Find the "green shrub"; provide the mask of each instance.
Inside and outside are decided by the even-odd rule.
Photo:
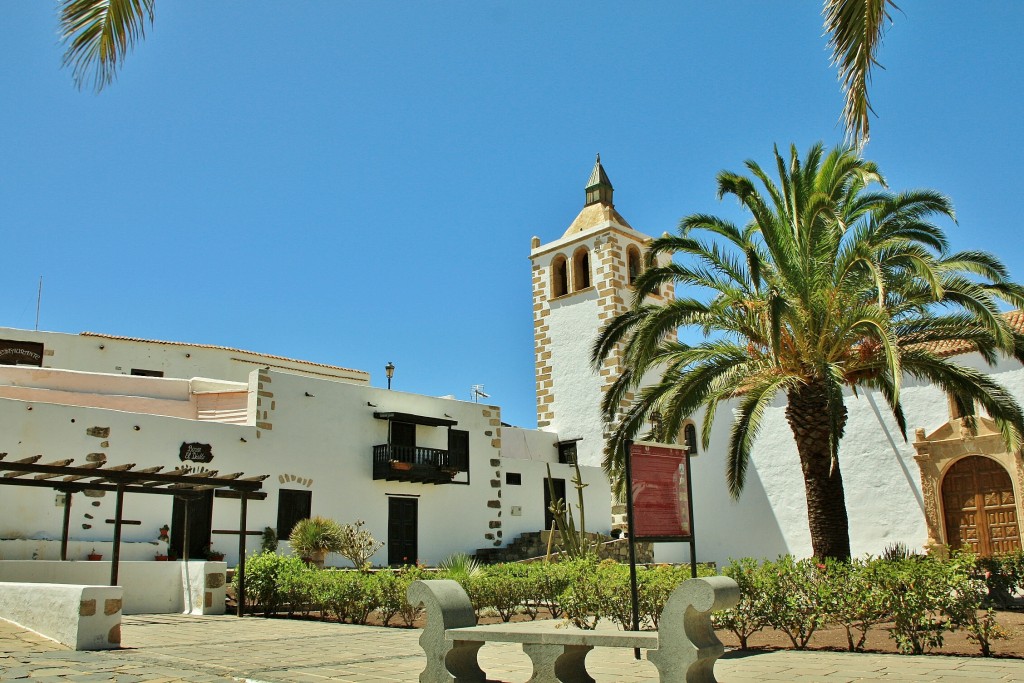
[[[498,565],[483,572],[478,576],[470,580],[474,588],[479,606],[493,608],[504,622],[508,622],[527,598],[528,583],[524,578],[508,568],[508,565]]]
[[[848,563],[829,559],[825,563],[824,608],[827,621],[841,626],[845,629],[849,652],[862,651],[869,631],[872,627],[889,618],[888,596],[878,575],[885,567],[883,560],[869,558],[865,560],[854,559]]]
[[[262,606],[264,614],[268,616],[276,612],[282,600],[278,577],[282,569],[288,573],[297,571],[305,566],[300,558],[292,556],[284,556],[271,552],[262,552],[246,557],[243,566],[246,583],[246,602],[249,607]],[[239,574],[237,571],[232,582],[237,596],[239,588]]]
[[[317,580],[317,599],[324,609],[339,621],[357,624],[365,624],[369,616],[380,605],[379,584],[374,576],[363,572],[340,570],[330,570],[321,573]]]
[[[739,560],[731,559],[729,565],[723,569],[723,575],[728,576],[737,582],[740,592],[739,603],[733,608],[713,613],[712,619],[714,626],[731,630],[738,638],[741,649],[747,649],[749,637],[763,629],[766,624],[766,611],[765,607],[766,585],[765,570],[754,558],[743,558]]]
[[[816,630],[824,621],[827,592],[821,570],[826,567],[813,558],[798,560],[786,554],[773,563],[765,563],[762,572],[764,579],[762,601],[763,618],[766,624],[785,633],[790,639],[795,649],[801,650],[805,648]]]
[[[281,563],[275,576],[276,591],[279,606],[285,606],[290,617],[297,612],[307,617],[312,610],[319,610],[319,605],[316,600],[316,585],[319,574],[316,570],[297,558],[292,557]]]
[[[406,598],[407,590],[413,581],[436,577],[428,576],[424,570],[417,566],[404,566],[395,573],[396,582],[393,587],[397,594],[389,593],[387,597],[382,596],[382,603],[387,600],[387,609],[397,604],[398,608],[397,613],[405,626],[411,628],[416,620],[423,614],[424,609],[421,604],[412,605]],[[382,589],[391,590],[391,587],[386,584],[381,584]]]
[[[952,588],[951,576],[955,571],[954,563],[926,557],[892,561],[883,561],[879,564],[878,580],[888,596],[887,604],[895,625],[889,634],[902,654],[922,654],[942,645],[946,628],[946,613]]]

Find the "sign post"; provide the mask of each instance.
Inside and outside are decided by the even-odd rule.
[[[635,541],[660,542],[688,542],[690,547],[691,576],[696,578],[697,573],[693,527],[693,508],[689,458],[685,447],[673,444],[628,441],[624,445],[624,458],[626,481],[626,498],[632,603],[632,630],[639,630],[639,618],[635,547]],[[635,655],[639,660],[639,649],[635,649]]]

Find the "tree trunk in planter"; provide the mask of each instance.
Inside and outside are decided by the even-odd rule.
[[[308,557],[301,558],[306,562],[313,565],[319,569],[323,569],[325,564],[326,557],[328,553],[327,551],[315,551]]]
[[[820,559],[831,558],[845,560],[850,558],[849,524],[842,477],[838,459],[833,460],[830,442],[830,423],[827,393],[823,384],[811,383],[789,391],[786,415],[795,439],[803,473],[811,539],[814,556]],[[847,419],[845,404],[840,410],[839,433],[835,435],[836,442],[841,439]]]

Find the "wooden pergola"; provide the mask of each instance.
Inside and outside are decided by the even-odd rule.
[[[74,493],[88,490],[113,491],[116,495],[110,585],[117,585],[119,569],[123,503],[125,493],[168,495],[186,499],[213,491],[216,498],[240,498],[239,536],[239,560],[236,570],[239,574],[239,594],[237,598],[237,614],[241,617],[244,611],[245,593],[244,569],[247,505],[248,500],[263,500],[267,494],[261,491],[262,483],[269,475],[245,476],[241,473],[221,474],[216,471],[192,472],[188,466],[180,466],[164,474],[162,465],[136,469],[134,464],[106,465],[106,459],[75,466],[73,458],[39,463],[43,456],[38,455],[13,461],[6,461],[7,453],[0,453],[0,485],[10,485],[49,488],[65,494],[61,543],[61,560],[66,561],[72,497]],[[188,506],[185,506],[185,516],[183,548],[188,550]]]

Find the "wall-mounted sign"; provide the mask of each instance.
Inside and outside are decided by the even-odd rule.
[[[686,541],[692,538],[693,532],[691,520],[690,489],[687,473],[686,451],[684,446],[637,442],[632,444],[629,455],[632,469],[633,531],[636,540]]]
[[[189,443],[183,442],[179,450],[179,457],[182,462],[197,462],[206,463],[211,462],[213,457],[211,444],[203,444],[196,442]]]
[[[11,340],[0,340],[0,365],[21,365],[42,366],[44,351],[44,345],[40,343]]]

